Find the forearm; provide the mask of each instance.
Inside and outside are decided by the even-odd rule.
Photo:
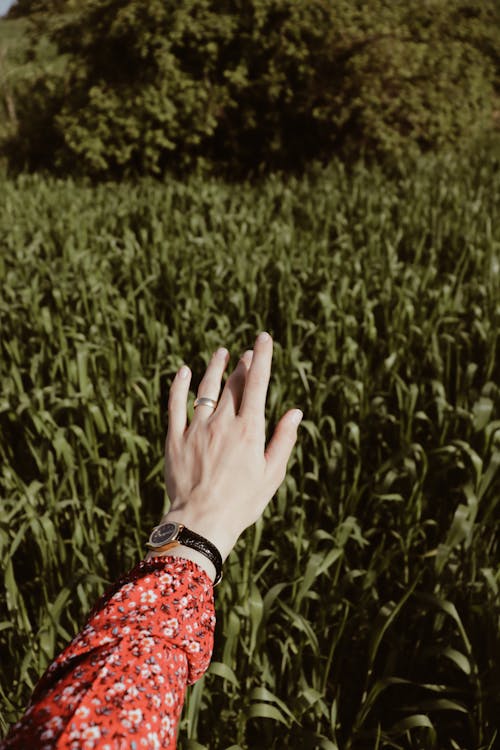
[[[132,740],[146,742],[146,746],[174,748],[177,726],[186,686],[200,677],[208,666],[211,656],[215,621],[212,584],[203,571],[189,560],[163,559],[140,563],[105,594],[93,610],[86,625],[48,669],[36,688],[28,711],[8,736],[1,750],[43,746],[47,750],[74,747],[99,748],[109,744],[113,749],[129,747]]]

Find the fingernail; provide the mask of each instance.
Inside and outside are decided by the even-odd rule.
[[[261,332],[256,340],[262,343],[266,342],[270,339],[270,335],[266,332],[262,332],[262,334]]]
[[[223,347],[222,347],[218,349],[216,353],[217,358],[221,359],[225,359],[229,353],[227,349]]]
[[[243,359],[248,362],[248,361],[252,359],[253,355],[253,350],[246,350],[242,356],[241,359]]]
[[[185,365],[183,365],[179,371],[179,377],[182,379],[186,379],[189,375],[189,368]]]
[[[303,413],[302,411],[297,409],[292,412],[291,420],[292,424],[297,425],[299,425],[303,417]]]

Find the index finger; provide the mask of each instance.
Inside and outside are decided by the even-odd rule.
[[[267,392],[270,377],[273,348],[272,338],[266,331],[259,334],[256,340],[251,366],[247,374],[243,396],[239,412],[239,416],[246,418],[264,417]]]

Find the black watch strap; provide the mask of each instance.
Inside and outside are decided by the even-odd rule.
[[[177,538],[179,542],[205,555],[214,565],[216,572],[216,577],[214,581],[214,585],[220,582],[222,575],[222,558],[218,549],[210,542],[205,538],[189,529],[184,526],[179,533]]]
[[[218,549],[207,539],[193,531],[187,528],[182,524],[174,522],[167,522],[154,528],[147,545],[151,549],[161,551],[176,542],[191,548],[205,555],[214,565],[216,571],[216,575],[213,586],[218,584],[222,578],[222,558]]]

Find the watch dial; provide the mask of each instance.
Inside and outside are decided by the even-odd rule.
[[[173,523],[168,523],[162,525],[158,528],[153,531],[150,538],[150,542],[155,545],[161,546],[165,544],[174,539],[177,531],[177,524]]]

